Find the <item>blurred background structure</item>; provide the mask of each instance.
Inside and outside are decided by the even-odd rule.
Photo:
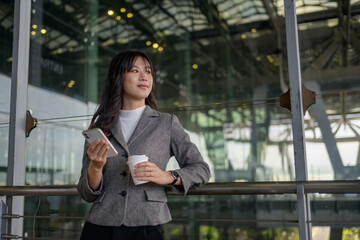
[[[80,132],[87,128],[102,90],[110,61],[117,52],[127,49],[138,49],[148,54],[152,60],[156,71],[156,96],[159,110],[177,115],[210,166],[212,173],[211,181],[218,183],[241,182],[271,182],[296,181],[291,111],[279,106],[279,97],[289,89],[288,58],[294,58],[287,53],[284,0],[97,0],[32,0],[28,10],[31,15],[28,25],[30,38],[28,83],[26,91],[26,104],[21,107],[29,110],[39,123],[25,140],[24,184],[32,186],[45,185],[76,185],[80,172],[84,140]],[[343,181],[356,181],[360,177],[360,0],[295,0],[302,82],[307,89],[316,92],[316,103],[308,109],[304,117],[304,125],[308,180]],[[299,239],[297,199],[295,194],[262,195],[204,196],[168,196],[174,221],[164,226],[167,240],[186,239]],[[23,236],[41,239],[78,239],[81,230],[82,218],[90,206],[76,196],[25,196]],[[313,239],[360,239],[360,207],[358,194],[309,194]],[[11,85],[14,37],[14,0],[0,0],[0,186],[8,186],[11,99]],[[29,216],[53,216],[49,219],[33,218]],[[177,167],[173,159],[169,164],[169,168]],[[75,217],[69,219],[56,216]]]

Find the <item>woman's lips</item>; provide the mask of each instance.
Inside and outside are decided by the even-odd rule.
[[[138,85],[139,88],[142,88],[145,89],[149,87],[146,85]]]

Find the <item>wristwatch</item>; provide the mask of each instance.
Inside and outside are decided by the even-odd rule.
[[[173,186],[178,180],[180,176],[179,175],[176,171],[170,171],[170,172],[174,179],[172,183],[169,185]]]

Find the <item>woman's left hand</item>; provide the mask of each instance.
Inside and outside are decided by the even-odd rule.
[[[137,178],[142,181],[149,181],[162,185],[171,184],[174,179],[171,174],[170,172],[164,171],[160,169],[157,165],[151,162],[147,161],[146,162],[142,162],[138,164],[135,166],[135,170],[131,173],[134,175],[132,176]]]

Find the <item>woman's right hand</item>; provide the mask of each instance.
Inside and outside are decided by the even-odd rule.
[[[88,148],[86,152],[90,160],[90,164],[89,168],[91,168],[95,170],[102,170],[103,167],[106,163],[106,159],[108,154],[109,148],[108,144],[106,141],[96,140],[94,143],[90,144],[88,144]]]

